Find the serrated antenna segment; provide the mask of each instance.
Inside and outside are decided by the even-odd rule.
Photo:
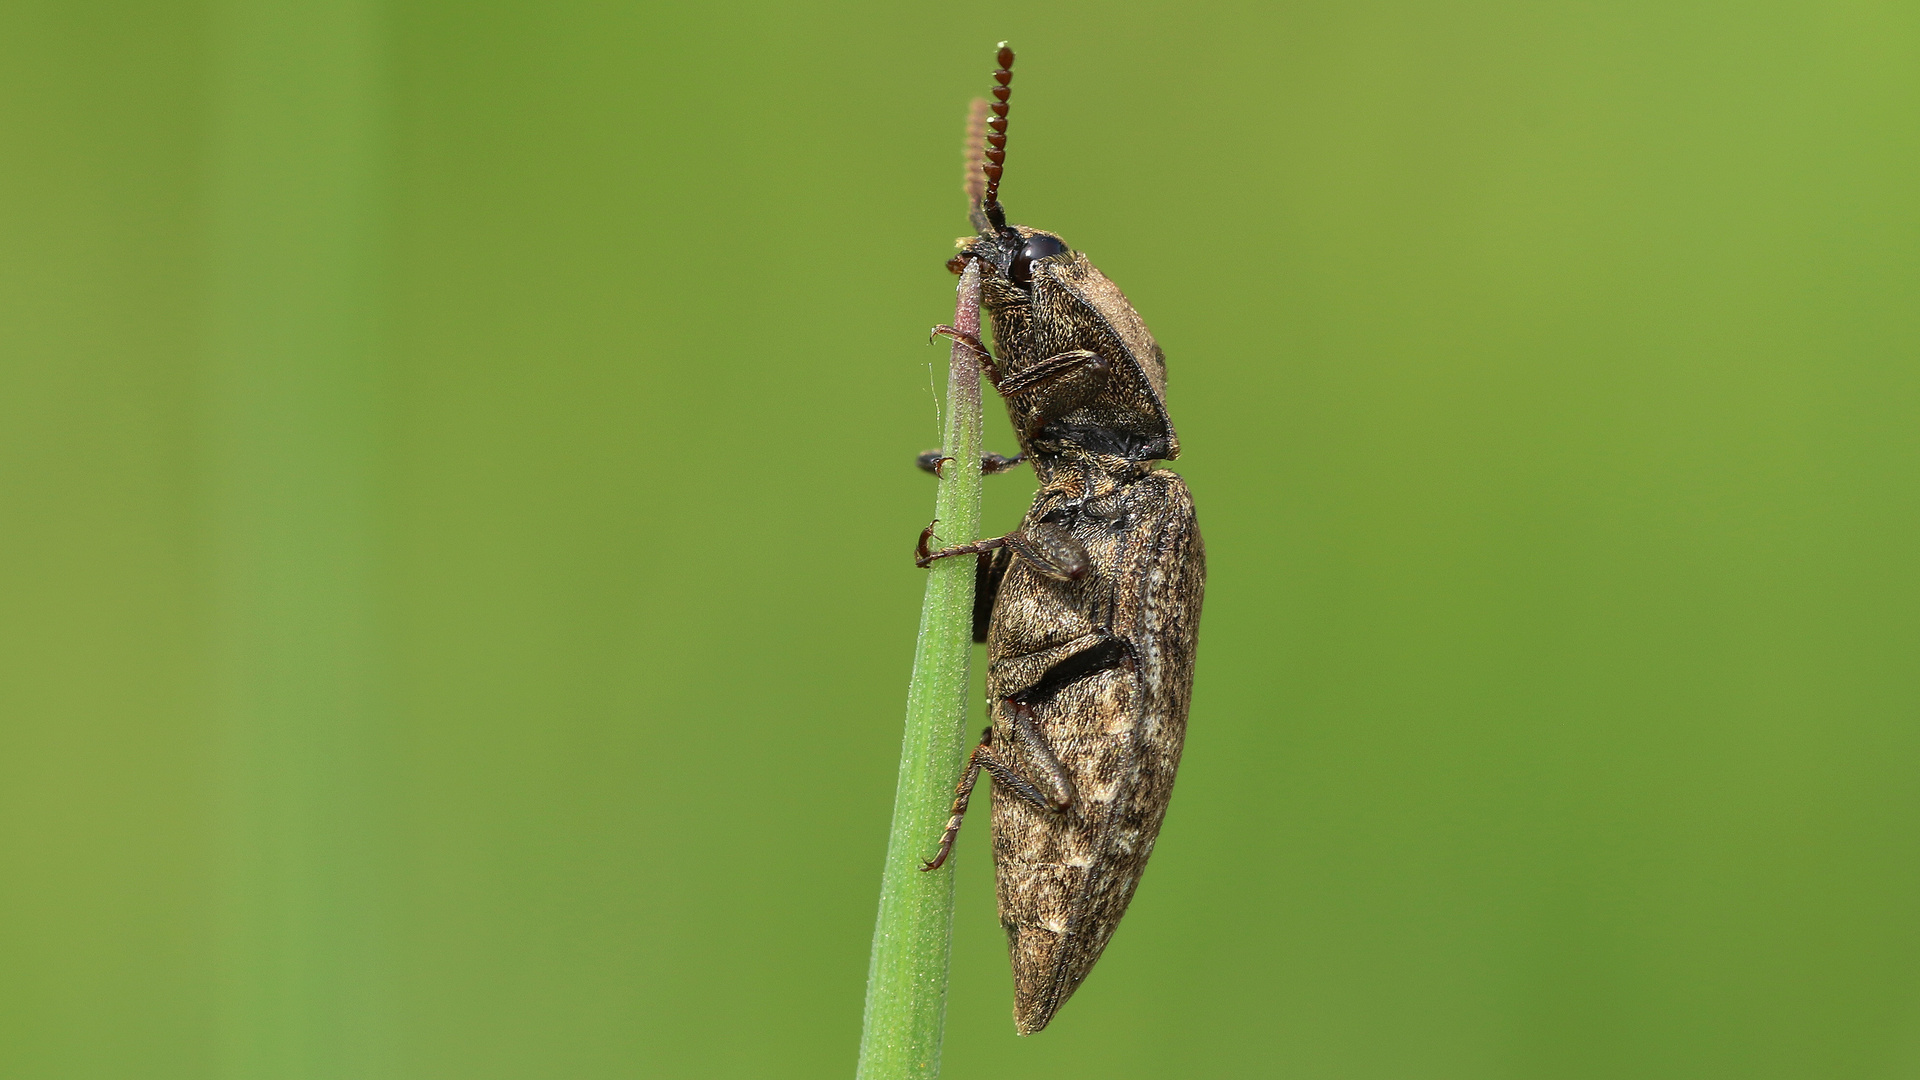
[[[986,136],[989,110],[986,98],[976,98],[971,102],[968,116],[965,155],[964,187],[970,206],[979,206],[982,202],[986,188],[986,177],[983,171],[986,160]]]
[[[988,206],[997,205],[997,196],[1004,165],[1007,136],[1007,120],[1012,71],[1015,55],[1005,42],[1000,42],[996,57],[998,66],[993,75],[996,84],[991,91],[994,100],[988,106],[991,116],[986,123],[986,128],[983,173],[986,179],[982,202]]]

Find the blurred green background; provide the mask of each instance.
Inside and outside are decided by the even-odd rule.
[[[1920,10],[1908,3],[751,5],[216,0],[202,5],[16,0],[0,24],[0,1074],[12,1077],[843,1077],[851,1073],[921,580],[906,556],[933,497],[911,456],[938,441],[925,327],[950,315],[962,118],[1004,36],[1021,52],[1005,198],[1015,219],[1059,231],[1125,287],[1160,339],[1212,571],[1187,758],[1157,858],[1106,959],[1051,1030],[1018,1041],[983,835],[962,838],[947,1076],[1451,1078],[1920,1077]],[[1032,488],[1024,470],[991,484],[987,528],[1011,526]]]

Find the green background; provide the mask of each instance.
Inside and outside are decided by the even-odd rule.
[[[1156,859],[1106,959],[1049,1031],[1018,1041],[983,834],[963,836],[946,1067],[950,1077],[1917,1077],[1920,1060],[1920,8],[1899,3],[806,5],[18,0],[0,14],[0,1066],[6,1077],[833,1077],[851,1074],[921,579],[906,557],[933,495],[911,456],[938,441],[925,327],[950,315],[962,116],[1003,36],[1021,51],[1005,197],[1014,219],[1058,231],[1126,289],[1170,355],[1170,396],[1211,559],[1188,757]],[[991,480],[986,528],[1010,527],[1032,487],[1027,471]]]

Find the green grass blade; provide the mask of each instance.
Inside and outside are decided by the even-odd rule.
[[[896,797],[870,965],[867,1000],[857,1076],[861,1080],[935,1077],[938,1073],[949,965],[954,886],[953,862],[931,873],[919,868],[931,856],[948,815],[952,791],[967,750],[964,730],[972,643],[971,624],[977,555],[942,559],[929,570],[912,676]],[[937,542],[946,546],[972,542],[979,534],[982,424],[979,361],[973,352],[956,343],[951,351],[944,454],[953,459],[945,465],[936,498]],[[971,262],[961,278],[954,326],[979,338],[979,270]]]

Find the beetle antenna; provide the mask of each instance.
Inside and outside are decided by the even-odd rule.
[[[1015,54],[1004,41],[998,44],[996,58],[998,66],[993,74],[995,85],[990,89],[994,100],[987,106],[992,114],[986,125],[983,172],[985,184],[980,204],[981,210],[997,231],[1006,228],[1005,214],[997,198],[1004,165],[1011,78]]]
[[[964,185],[970,207],[977,207],[982,203],[986,188],[985,163],[987,120],[989,109],[986,98],[975,98],[970,104],[966,131]]]

